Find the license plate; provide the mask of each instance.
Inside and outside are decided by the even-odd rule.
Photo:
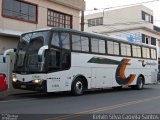
[[[21,88],[26,88],[26,86],[25,85],[21,85]]]

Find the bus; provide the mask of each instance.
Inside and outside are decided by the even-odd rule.
[[[13,87],[16,89],[34,90],[38,91],[51,92],[70,91],[75,95],[82,95],[86,90],[95,89],[104,89],[109,87],[114,88],[120,88],[126,86],[136,89],[143,89],[144,84],[151,84],[157,82],[157,74],[158,68],[157,51],[156,47],[134,43],[119,39],[108,36],[92,33],[83,32],[75,30],[62,28],[49,28],[47,29],[39,30],[26,33],[22,34],[17,48],[15,61],[12,79]]]

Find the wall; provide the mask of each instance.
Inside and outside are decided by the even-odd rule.
[[[16,39],[16,37],[2,36],[0,34],[0,54],[2,54],[5,50],[13,48],[16,48],[19,40],[18,36]]]
[[[141,39],[142,36],[140,35],[144,34],[155,38],[158,39],[160,38],[160,34],[156,34],[153,32],[142,29],[136,29],[134,30],[130,30],[126,31],[114,32],[108,34],[110,35],[120,37],[126,39],[124,40],[129,40],[128,36],[129,37],[133,37],[133,39],[136,40],[132,42],[142,43],[142,37]],[[108,33],[104,33],[102,34],[106,34]]]
[[[79,30],[80,25],[79,22],[79,14],[80,10],[74,9],[57,3],[50,1],[46,0],[48,1],[40,0],[26,0],[26,1],[37,4],[38,6],[38,24],[30,23],[26,22],[13,19],[11,19],[0,16],[0,29],[7,29],[12,30],[25,32],[27,31],[39,29],[47,27],[47,8],[54,9],[52,10],[57,10],[57,11],[69,14],[73,16],[73,29],[75,29]],[[2,6],[2,0],[0,0],[0,12],[1,14]]]
[[[110,10],[98,13],[87,15],[86,14],[85,19],[94,19],[92,18],[104,17],[104,25],[98,26],[88,27],[88,25],[86,24],[85,27],[85,31],[92,32],[105,32],[103,31],[109,32],[113,31],[113,32],[117,30],[123,29],[127,29],[131,28],[140,27],[144,26],[149,28],[152,29],[153,29],[153,24],[146,22],[142,20],[142,16],[141,14],[142,10],[152,15],[153,15],[153,11],[144,6],[140,5],[137,6],[135,6],[123,8],[120,9]],[[87,23],[89,22],[86,20],[85,23]]]

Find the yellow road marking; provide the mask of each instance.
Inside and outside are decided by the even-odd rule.
[[[66,115],[52,118],[44,119],[47,120],[65,120],[71,118],[80,117],[78,116],[83,116],[85,114],[91,114],[99,112],[106,111],[118,108],[125,107],[131,105],[137,104],[150,101],[160,99],[160,96],[156,96],[156,97],[147,98],[139,100],[132,101],[125,103],[123,103],[115,105],[107,106],[94,109],[84,111],[80,112],[74,113],[71,115]]]

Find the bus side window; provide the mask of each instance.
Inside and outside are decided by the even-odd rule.
[[[131,46],[129,44],[121,43],[121,55],[124,56],[131,56]]]
[[[141,57],[141,47],[140,46],[132,45],[132,51],[133,57]]]
[[[152,59],[156,59],[156,49],[151,49],[151,57]]]
[[[60,37],[59,41],[60,47],[63,48],[70,50],[70,38],[68,33],[61,33],[59,39]]]
[[[84,36],[76,35],[72,35],[72,49],[78,51],[89,52],[89,38]]]
[[[106,52],[105,47],[105,41],[103,40],[99,40],[99,53],[105,53]]]
[[[59,42],[59,35],[56,31],[55,33],[53,33],[51,44],[52,45],[59,47],[60,47]]]
[[[105,48],[105,41],[100,39],[95,38],[91,38],[91,51],[95,53],[104,53],[102,54],[106,53]]]
[[[62,48],[70,50],[70,40],[69,33],[60,33],[54,32],[52,38],[51,45]]]
[[[142,48],[142,52],[143,58],[150,58],[150,52],[149,48],[143,47]]]
[[[95,38],[92,38],[91,41],[91,51],[95,53],[98,53],[99,51],[99,40]]]
[[[50,54],[49,67],[54,68],[60,68],[60,52],[55,50],[51,50]]]
[[[72,49],[77,51],[81,51],[81,45],[80,36],[78,35],[72,35]]]
[[[107,50],[108,54],[117,55],[119,55],[119,50],[120,52],[119,47],[119,43],[118,42],[108,41],[107,42]]]
[[[82,51],[87,52],[89,52],[89,39],[90,38],[81,36],[81,43]]]

